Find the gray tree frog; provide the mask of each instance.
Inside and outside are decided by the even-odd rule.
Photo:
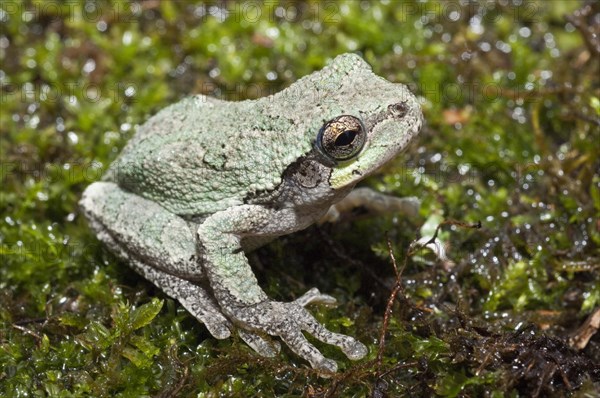
[[[353,361],[367,355],[367,348],[354,338],[328,331],[304,307],[312,303],[335,303],[335,299],[313,288],[293,302],[271,301],[259,286],[246,257],[245,253],[275,238],[307,227],[326,214],[332,205],[343,200],[356,184],[403,150],[418,133],[422,124],[422,114],[416,99],[404,85],[392,83],[372,73],[370,66],[357,55],[345,54],[337,57],[325,68],[301,79],[279,93],[256,100],[229,102],[198,95],[187,98],[162,110],[141,125],[100,182],[92,183],[83,194],[80,205],[98,238],[142,275],[179,302],[219,339],[227,338],[234,330],[250,346],[264,356],[274,356],[279,350],[279,344],[268,336],[278,336],[296,353],[322,372],[336,372],[337,363],[324,357],[303,335],[305,331],[323,342],[337,346]],[[354,204],[362,195],[350,195]]]

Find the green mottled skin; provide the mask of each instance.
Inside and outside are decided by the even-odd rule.
[[[98,238],[142,275],[179,301],[218,338],[227,338],[234,329],[250,346],[263,355],[275,355],[279,346],[266,335],[278,336],[295,352],[323,372],[336,371],[336,363],[324,357],[303,335],[304,331],[327,343],[339,346],[350,359],[359,359],[367,354],[366,347],[351,337],[329,332],[303,308],[310,303],[334,303],[334,299],[313,289],[291,303],[272,302],[258,285],[244,252],[278,236],[307,227],[326,213],[331,206],[345,197],[357,183],[404,149],[421,128],[422,116],[417,100],[403,85],[391,83],[373,74],[370,67],[357,55],[347,54],[338,57],[327,67],[302,79],[278,94],[252,101],[229,102],[198,96],[185,99],[160,111],[139,128],[101,182],[90,185],[85,191],[80,204]],[[327,122],[344,114],[362,121],[365,144],[352,158],[337,162],[314,145],[319,131]]]

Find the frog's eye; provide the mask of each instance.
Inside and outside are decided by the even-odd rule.
[[[333,119],[325,124],[319,132],[316,143],[317,147],[323,154],[336,161],[347,160],[355,156],[360,152],[364,145],[366,140],[366,134],[365,129],[362,123],[358,118],[348,115],[343,115]]]

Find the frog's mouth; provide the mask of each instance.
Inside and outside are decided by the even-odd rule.
[[[389,105],[386,109],[363,121],[368,132],[367,142],[361,152],[353,159],[338,163],[332,170],[329,181],[331,187],[337,189],[354,184],[374,172],[381,166],[403,151],[414,137],[419,134],[423,118],[420,108],[416,103],[414,96],[413,99]],[[407,106],[408,101],[413,103]]]

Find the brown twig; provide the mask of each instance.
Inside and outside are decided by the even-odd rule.
[[[12,327],[25,333],[26,334],[28,334],[35,338],[38,342],[42,340],[42,336],[38,333],[31,330],[22,326],[16,324],[12,324]]]
[[[600,40],[598,37],[598,31],[600,31],[596,25],[591,25],[587,22],[587,18],[591,16],[596,11],[592,5],[593,4],[585,4],[584,6],[577,10],[571,15],[566,15],[565,18],[577,29],[578,29],[583,39],[586,46],[591,54],[600,55]]]
[[[376,363],[377,365],[377,377],[379,378],[382,376],[381,369],[382,362],[385,345],[385,337],[387,332],[392,311],[393,304],[398,294],[402,289],[401,278],[402,273],[407,263],[408,255],[404,256],[404,261],[402,267],[399,272],[390,240],[388,236],[387,241],[388,249],[396,277],[395,283],[392,291],[388,299],[385,311],[380,337],[379,346]]]
[[[462,228],[471,228],[480,229],[482,226],[481,221],[477,221],[475,224],[471,224],[456,220],[450,219],[449,220],[445,220],[438,224],[435,231],[433,236],[425,243],[409,251],[408,256],[415,254],[413,250],[417,250],[421,247],[423,247],[435,242],[435,241],[442,226],[447,225],[455,225]]]
[[[464,228],[481,228],[481,222],[471,224],[456,220],[444,220],[437,226],[433,236],[425,244],[414,247],[411,245],[408,252],[404,257],[402,267],[398,270],[397,262],[395,257],[390,239],[387,236],[387,242],[388,250],[396,278],[394,286],[388,299],[385,311],[380,335],[379,346],[376,360],[377,378],[379,379],[385,375],[389,374],[393,369],[382,373],[381,370],[385,345],[386,333],[387,333],[394,303],[398,294],[402,291],[402,274],[408,262],[408,258],[414,255],[420,248],[436,241],[439,232],[442,226],[447,225],[455,225]],[[408,366],[406,363],[397,368]]]

